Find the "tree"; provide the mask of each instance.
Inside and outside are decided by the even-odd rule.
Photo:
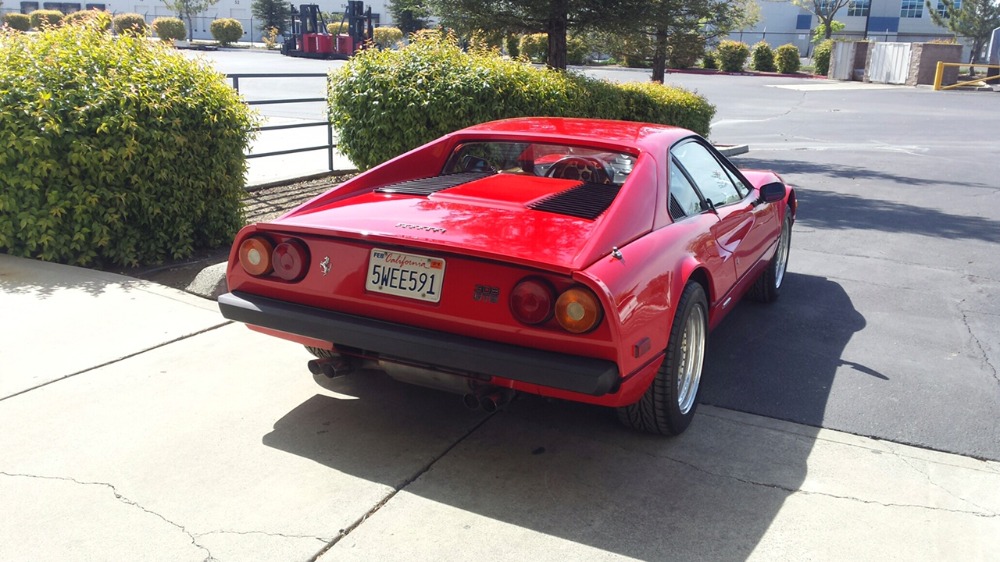
[[[818,22],[824,29],[824,39],[830,39],[834,28],[833,24],[836,13],[849,5],[856,0],[791,0],[792,4],[800,7],[808,11],[817,17]]]
[[[252,0],[251,5],[251,13],[260,22],[258,26],[261,30],[277,29],[277,34],[282,35],[284,34],[290,15],[289,3],[284,0]]]
[[[683,43],[694,40],[705,43],[727,35],[733,30],[753,26],[759,18],[759,8],[755,0],[651,0],[646,3],[641,16],[632,20],[633,25],[629,33],[644,34],[651,43],[652,61],[652,80],[663,82],[669,53],[676,47],[680,50]]]
[[[424,28],[428,26],[431,10],[425,0],[390,0],[388,8],[392,16],[393,20],[403,33],[407,35]]]
[[[928,0],[926,4],[932,20],[935,24],[949,29],[957,35],[967,37],[972,40],[970,63],[975,63],[983,47],[990,38],[993,30],[1000,26],[1000,3],[995,0],[962,0],[958,3],[954,0],[939,0],[945,9],[942,17]]]
[[[193,17],[203,12],[208,8],[216,4],[220,0],[162,0],[163,4],[170,10],[174,11],[179,17],[187,22],[188,34],[188,40],[193,39]]]
[[[565,70],[567,63],[567,38],[569,31],[583,32],[589,29],[626,29],[634,18],[645,11],[647,2],[640,0],[427,0],[440,18],[443,26],[453,28],[461,34],[468,35],[477,30],[487,30],[491,32],[527,34],[546,33],[548,37],[547,63],[550,68]]]

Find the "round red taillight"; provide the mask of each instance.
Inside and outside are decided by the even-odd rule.
[[[602,309],[596,296],[588,289],[581,287],[573,287],[563,292],[556,301],[555,310],[555,318],[562,328],[572,333],[585,333],[596,327],[602,318]]]
[[[305,274],[308,260],[308,253],[304,244],[298,240],[290,239],[275,246],[272,255],[272,262],[275,275],[284,280],[289,281],[295,281],[301,278]]]
[[[271,272],[272,268],[272,256],[273,246],[270,241],[263,237],[256,236],[245,239],[240,245],[239,250],[239,261],[244,270],[249,274],[253,276],[262,276]]]
[[[517,320],[526,324],[533,325],[545,322],[553,315],[554,291],[551,285],[543,279],[537,278],[527,278],[518,283],[513,289],[509,300],[511,312]]]

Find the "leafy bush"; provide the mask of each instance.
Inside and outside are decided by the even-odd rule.
[[[829,71],[831,57],[833,46],[833,40],[828,40],[817,45],[813,53],[814,73],[818,75],[827,75]]]
[[[579,37],[574,36],[567,38],[567,63],[571,65],[582,65],[586,63],[586,59],[590,52],[589,48],[583,39]],[[545,59],[547,57],[547,41],[546,43]]]
[[[8,13],[3,15],[3,24],[14,30],[24,32],[28,31],[31,27],[30,17],[26,14],[14,13]]]
[[[196,250],[228,244],[242,223],[241,204],[246,166],[244,154],[255,120],[247,107],[221,75],[206,64],[191,60],[161,44],[125,34],[117,38],[87,26],[66,26],[32,34],[0,32],[0,158],[0,252],[78,265],[132,266],[188,257]]]
[[[722,70],[726,72],[742,72],[750,55],[750,51],[747,43],[729,40],[722,40],[717,49],[717,57]]]
[[[760,72],[772,72],[776,71],[774,51],[768,43],[762,40],[754,45],[752,49],[751,62],[751,68]]]
[[[332,23],[327,24],[327,30],[329,34],[334,36],[342,34],[348,34],[348,22],[345,21]]]
[[[505,42],[506,49],[509,56],[513,58],[516,58],[520,56],[520,37],[516,35],[511,35],[506,37]]]
[[[32,11],[29,15],[31,26],[36,29],[42,29],[45,27],[53,27],[61,25],[64,18],[63,14],[57,10],[50,10],[43,9]]]
[[[458,46],[446,40],[429,39],[415,42],[397,51],[364,51],[331,73],[329,108],[331,119],[340,137],[339,149],[361,168],[369,168],[447,133],[474,124],[501,118],[542,115],[634,120],[679,125],[706,135],[715,109],[703,98],[687,91],[651,83],[617,85],[576,74],[537,69],[521,61],[506,59],[488,52],[463,53]]]
[[[668,63],[671,68],[683,69],[692,67],[705,55],[705,40],[703,36],[695,33],[676,33],[671,37],[668,55]]]
[[[826,25],[821,23],[814,29],[812,38],[810,42],[817,45],[826,40]],[[846,28],[846,24],[835,20],[831,22],[831,35],[841,32]]]
[[[151,26],[154,32],[161,40],[168,41],[182,41],[186,39],[187,35],[186,25],[183,20],[175,17],[158,17],[153,21]]]
[[[403,33],[398,27],[378,27],[373,29],[373,41],[379,48],[393,48],[400,44],[403,38]]]
[[[711,69],[713,70],[718,69],[718,65],[716,53],[714,51],[710,51],[705,53],[702,58],[702,67],[705,69]]]
[[[778,72],[785,74],[792,74],[798,72],[801,63],[799,50],[797,46],[793,44],[786,44],[776,48],[776,63]]]
[[[78,11],[68,15],[63,20],[64,24],[71,25],[92,25],[105,31],[110,30],[112,21],[110,13],[102,10],[94,9]]]
[[[535,34],[525,35],[521,37],[519,48],[521,54],[535,63],[546,62],[548,54],[548,36],[544,33],[539,33]]]
[[[136,13],[123,13],[113,16],[113,30],[119,35],[145,36],[147,32],[147,25],[143,16]]]
[[[210,25],[210,31],[214,39],[223,45],[229,45],[236,42],[242,38],[244,31],[242,25],[238,20],[230,18],[214,19]]]

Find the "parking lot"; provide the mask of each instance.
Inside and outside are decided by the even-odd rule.
[[[947,558],[996,559],[1000,544],[1000,186],[1000,95],[989,92],[948,92],[789,78],[671,74],[666,82],[697,90],[718,107],[710,138],[719,144],[747,143],[751,152],[735,159],[739,166],[774,169],[798,189],[800,204],[785,292],[773,307],[742,303],[710,338],[701,409],[689,432],[674,440],[629,434],[602,409],[525,397],[495,416],[466,411],[455,396],[398,384],[383,377],[349,377],[320,389],[305,369],[305,350],[226,323],[209,301],[118,277],[6,259],[0,262],[0,307],[10,319],[1,329],[0,424],[0,501],[14,518],[0,529],[0,559],[298,560],[379,559],[744,559]],[[223,51],[212,58],[223,72],[315,72],[329,63]],[[593,73],[614,80],[647,79],[641,71],[604,69]]]

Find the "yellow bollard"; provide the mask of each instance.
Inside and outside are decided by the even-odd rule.
[[[944,64],[942,61],[938,61],[936,67],[933,90],[941,90],[943,78],[944,68]]]

